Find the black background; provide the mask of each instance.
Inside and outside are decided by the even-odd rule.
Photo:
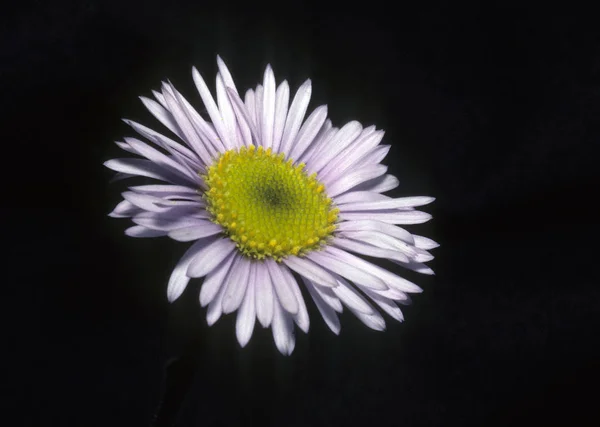
[[[62,1],[18,2],[3,10],[0,43],[0,106],[4,154],[2,215],[4,222],[3,333],[5,417],[13,426],[149,426],[163,397],[162,425],[167,425],[181,401],[178,426],[272,425],[277,426],[398,425],[409,426],[600,425],[596,402],[600,365],[596,347],[600,293],[594,254],[598,237],[597,170],[600,129],[600,34],[592,13],[532,7],[438,4],[385,7],[376,3],[331,5],[290,2],[275,5],[153,1]],[[226,316],[210,329],[197,301],[198,283],[192,284],[179,301],[169,306],[165,294],[170,270],[187,246],[164,239],[132,239],[122,235],[129,221],[107,218],[127,184],[108,184],[112,174],[101,163],[122,154],[112,142],[134,132],[119,120],[124,116],[161,130],[137,99],[169,78],[197,107],[200,103],[191,78],[191,65],[197,65],[209,83],[215,81],[217,52],[226,60],[240,90],[260,83],[266,63],[272,63],[278,82],[286,77],[294,91],[307,77],[313,80],[312,108],[327,102],[335,126],[352,119],[383,128],[392,150],[385,162],[402,183],[393,195],[431,195],[438,198],[427,210],[435,216],[431,223],[410,229],[441,242],[434,261],[435,277],[404,274],[425,288],[404,311],[406,319],[401,325],[389,319],[386,333],[371,331],[349,314],[342,314],[342,332],[337,338],[327,328],[310,302],[311,333],[298,332],[296,350],[290,358],[279,355],[268,331],[258,327],[245,350],[236,344],[233,316]],[[173,362],[174,387],[165,387],[165,366]]]

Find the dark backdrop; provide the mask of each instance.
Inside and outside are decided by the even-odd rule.
[[[157,411],[166,426],[179,408],[178,426],[275,426],[396,425],[409,426],[600,425],[595,396],[600,370],[596,346],[600,297],[595,252],[598,238],[597,187],[598,140],[600,136],[600,36],[593,14],[533,7],[439,5],[385,7],[374,3],[330,5],[297,3],[230,5],[225,3],[103,0],[58,2],[18,2],[3,10],[0,43],[0,108],[3,149],[3,303],[4,403],[10,407],[5,416],[13,426],[148,426]],[[120,119],[124,116],[161,129],[137,99],[168,78],[198,106],[190,71],[195,64],[212,83],[217,52],[226,60],[240,89],[257,85],[268,62],[280,80],[286,77],[294,90],[307,78],[314,80],[312,108],[326,102],[335,125],[354,119],[386,129],[385,142],[394,146],[385,162],[402,183],[393,195],[435,195],[432,223],[411,228],[442,243],[433,262],[436,277],[405,275],[425,289],[405,311],[406,322],[400,325],[389,318],[386,333],[370,331],[349,314],[343,314],[341,336],[332,335],[310,302],[311,330],[308,336],[299,331],[294,355],[285,358],[277,352],[269,332],[258,327],[248,347],[241,350],[236,342],[232,315],[209,328],[197,301],[198,283],[192,284],[181,299],[170,306],[166,300],[166,282],[185,245],[163,239],[132,239],[122,235],[129,221],[107,218],[126,184],[107,184],[112,174],[101,163],[122,154],[112,142],[133,133]]]

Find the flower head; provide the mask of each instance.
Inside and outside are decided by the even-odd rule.
[[[227,67],[219,57],[215,101],[199,72],[194,67],[193,78],[210,119],[206,121],[170,83],[163,83],[161,92],[154,92],[155,100],[141,97],[143,104],[174,136],[178,141],[131,121],[125,121],[152,145],[135,138],[127,138],[117,144],[123,149],[141,157],[108,160],[104,165],[119,173],[118,178],[141,176],[163,181],[158,184],[133,186],[123,193],[123,199],[111,213],[113,217],[130,217],[136,225],[127,229],[126,234],[133,237],[168,236],[176,241],[193,242],[173,270],[167,288],[168,299],[172,302],[181,295],[191,278],[204,278],[200,293],[200,304],[207,307],[207,321],[211,326],[223,314],[237,311],[236,334],[241,347],[250,340],[257,319],[263,327],[271,326],[276,346],[282,354],[291,354],[295,346],[294,323],[306,333],[309,327],[309,317],[298,279],[311,297],[329,328],[337,335],[341,329],[337,314],[345,306],[370,328],[385,330],[385,321],[376,306],[398,321],[404,320],[398,304],[409,301],[408,293],[422,292],[417,285],[365,259],[361,255],[386,259],[412,270],[426,274],[434,274],[424,263],[434,258],[427,250],[439,246],[430,239],[410,233],[397,225],[424,223],[431,216],[414,208],[434,201],[431,197],[392,198],[381,194],[396,187],[398,182],[381,163],[391,146],[380,145],[384,132],[353,121],[338,129],[327,118],[327,106],[319,106],[305,119],[311,92],[310,79],[299,88],[290,105],[288,84],[285,80],[277,87],[271,66],[266,67],[263,84],[246,92],[242,101]]]

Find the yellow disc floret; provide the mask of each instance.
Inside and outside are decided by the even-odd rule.
[[[265,150],[261,147],[250,146],[227,151],[215,160],[203,177],[208,187],[204,195],[212,221],[222,226],[226,235],[236,243],[238,248],[244,255],[257,259],[271,257],[278,261],[289,255],[303,255],[309,251],[318,249],[334,231],[339,209],[332,207],[332,202],[325,193],[325,188],[316,178],[316,174],[308,175],[304,172],[304,164],[294,165],[292,159],[285,161],[283,154],[273,154],[270,149]]]

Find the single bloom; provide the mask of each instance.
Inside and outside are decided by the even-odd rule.
[[[167,288],[168,301],[175,301],[183,292],[191,278],[204,278],[199,297],[201,306],[207,306],[207,324],[212,325],[224,314],[236,312],[236,337],[243,348],[252,336],[256,318],[263,327],[271,327],[276,346],[282,354],[291,355],[295,345],[294,324],[307,333],[310,320],[300,285],[310,295],[328,327],[337,335],[340,331],[338,315],[346,307],[371,329],[385,330],[385,322],[378,308],[400,322],[404,318],[398,305],[410,302],[408,294],[423,291],[415,284],[361,257],[361,255],[385,259],[419,273],[434,274],[425,264],[434,257],[427,251],[438,246],[434,241],[401,228],[397,224],[417,224],[427,222],[432,216],[414,208],[434,201],[431,197],[394,198],[381,194],[398,187],[398,180],[381,163],[391,146],[380,144],[385,132],[352,121],[337,129],[327,118],[327,105],[319,106],[305,118],[311,94],[311,80],[301,85],[290,103],[290,88],[285,80],[277,86],[271,66],[266,67],[263,83],[245,93],[243,101],[224,62],[217,56],[216,101],[199,72],[193,67],[192,75],[208,116],[207,120],[169,83],[163,82],[161,92],[153,91],[154,99],[140,97],[147,109],[173,134],[168,137],[138,123],[124,120],[149,143],[129,136],[116,145],[140,157],[112,159],[104,164],[118,173],[117,179],[139,176],[159,180],[158,184],[131,186],[109,216],[132,219],[135,224],[124,232],[131,237],[166,237],[183,242],[193,242],[173,270]]]

